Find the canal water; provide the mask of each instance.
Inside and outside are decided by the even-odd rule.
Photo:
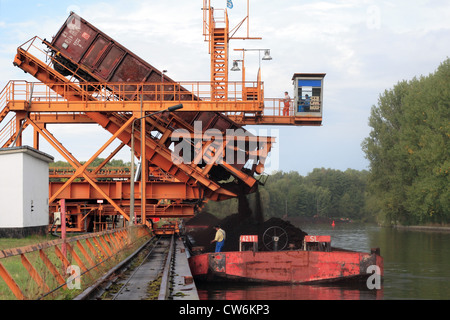
[[[334,228],[330,225],[317,224],[298,226],[310,235],[331,235],[332,246],[352,250],[367,252],[372,248],[379,247],[384,261],[384,278],[380,289],[369,290],[365,285],[354,287],[349,286],[289,285],[272,286],[235,284],[231,285],[198,283],[199,296],[201,300],[376,300],[450,300],[450,232],[442,231],[420,231],[404,229],[380,227],[376,225],[353,223],[337,223]]]

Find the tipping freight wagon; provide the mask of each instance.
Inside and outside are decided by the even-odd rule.
[[[117,83],[126,82],[137,83],[146,82],[154,84],[159,83],[165,88],[164,92],[170,92],[175,82],[162,72],[145,61],[72,11],[67,19],[50,43],[45,41],[54,56],[54,65],[55,70],[66,76],[73,75],[83,82],[102,82]],[[183,88],[180,100],[193,100],[193,95]],[[137,91],[137,85],[130,85],[127,91]],[[166,95],[165,100],[173,100],[174,96]],[[155,86],[154,91],[162,90],[162,86]],[[137,97],[128,96],[123,99],[132,99]],[[146,99],[156,99],[147,95]]]

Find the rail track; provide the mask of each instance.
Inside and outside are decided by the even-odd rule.
[[[74,299],[76,300],[172,300],[183,299],[198,300],[198,295],[187,265],[186,255],[183,241],[176,235],[154,236],[147,242],[138,249],[127,259],[112,269],[93,285]]]

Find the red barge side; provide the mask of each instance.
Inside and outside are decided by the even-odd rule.
[[[207,253],[191,256],[189,262],[192,274],[198,280],[242,281],[268,283],[308,284],[355,280],[364,280],[373,275],[383,277],[383,259],[380,255],[378,249],[373,249],[370,253],[366,253],[334,249],[326,251],[289,250],[285,251],[264,251],[260,252],[244,251],[213,253]]]

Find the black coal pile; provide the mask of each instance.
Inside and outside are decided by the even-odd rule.
[[[214,227],[215,225],[220,223],[220,219],[219,219],[215,216],[207,212],[200,212],[186,222],[186,226],[193,227],[204,227],[202,226]]]
[[[294,250],[302,248],[304,236],[308,234],[296,227],[289,222],[282,219],[273,217],[265,221],[260,196],[258,188],[255,192],[255,199],[254,210],[252,210],[248,199],[241,185],[242,190],[237,189],[238,199],[238,213],[232,214],[220,220],[210,213],[204,212],[199,213],[194,217],[186,222],[186,226],[192,227],[188,230],[196,230],[189,233],[193,247],[202,247],[204,252],[214,252],[215,248],[215,243],[209,243],[214,239],[216,231],[213,226],[219,225],[226,233],[226,238],[223,251],[239,251],[239,243],[241,235],[258,235],[258,251],[270,251],[275,249],[272,240],[274,235],[281,235],[277,244],[277,249]],[[197,226],[202,228],[191,228]]]
[[[280,238],[280,246],[284,240],[285,235],[287,235],[287,243],[284,250],[293,250],[301,248],[304,236],[308,234],[296,227],[289,222],[282,219],[273,217],[263,222],[260,218],[256,219],[251,215],[247,214],[236,213],[228,216],[221,220],[208,213],[204,212],[198,214],[193,218],[186,222],[186,226],[207,226],[209,227],[189,232],[194,247],[203,247],[203,252],[214,252],[215,244],[209,243],[215,236],[215,232],[214,225],[220,225],[222,229],[226,231],[226,239],[223,251],[239,251],[239,240],[241,235],[258,235],[259,242],[258,247],[258,251],[266,251],[271,250],[270,245],[270,237],[268,240],[267,235],[270,235],[270,230],[267,232],[265,237],[263,238],[264,233],[271,227],[276,227],[278,234],[282,233],[284,237]],[[269,248],[264,244],[269,244]]]

